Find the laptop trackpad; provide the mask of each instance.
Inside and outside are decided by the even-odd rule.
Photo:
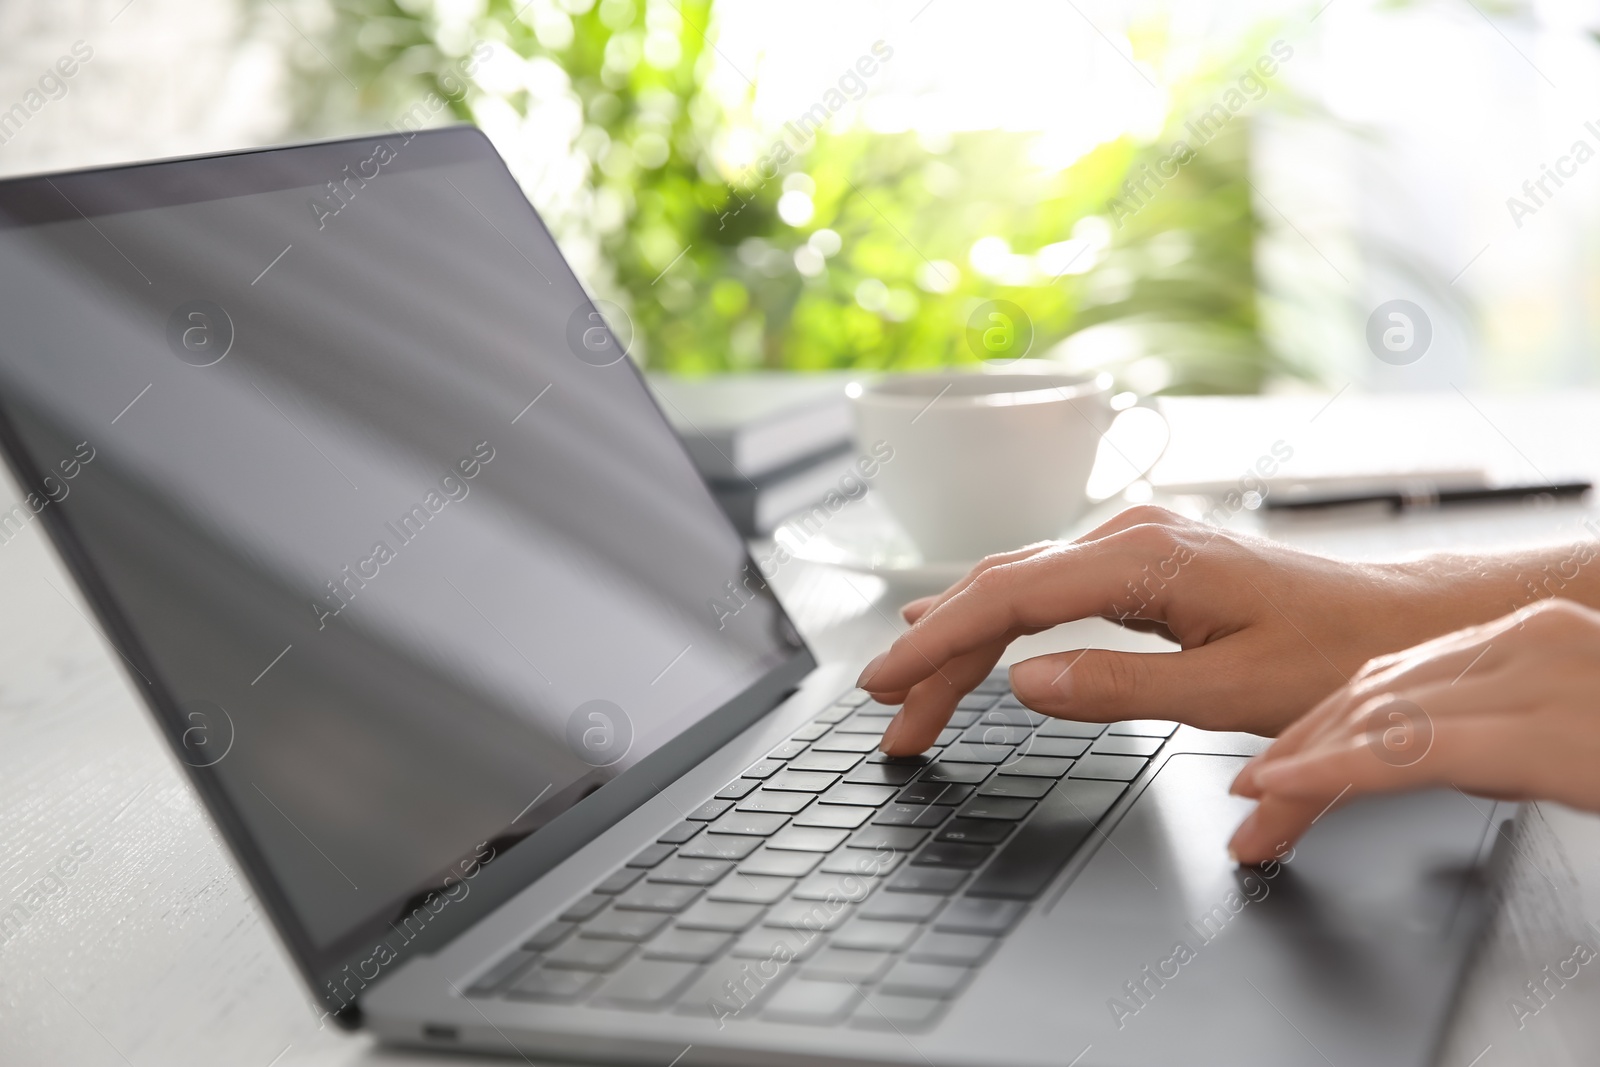
[[[1244,757],[1180,753],[1172,756],[1083,870],[1055,899],[1046,897],[988,970],[1029,986],[1010,993],[1030,1005],[1024,1028],[1051,1042],[1094,1048],[1085,1064],[1279,1065],[1302,1062],[1423,1062],[1468,942],[1461,925],[1476,921],[1468,877],[1487,833],[1491,804],[1448,791],[1362,801],[1324,816],[1280,864],[1259,870],[1235,868],[1225,852],[1229,837],[1254,804],[1226,793]],[[1054,1020],[1042,1033],[1039,1012]]]

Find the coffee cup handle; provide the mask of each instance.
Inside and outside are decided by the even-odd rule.
[[[1103,443],[1110,444],[1109,435],[1111,428],[1130,411],[1141,408],[1151,411],[1160,419],[1165,431],[1165,438],[1159,450],[1146,465],[1113,490],[1098,499],[1102,502],[1113,498],[1127,490],[1134,483],[1147,477],[1165,455],[1172,442],[1172,430],[1170,422],[1160,409],[1154,398],[1141,396],[1134,404],[1118,412],[1102,437]]]

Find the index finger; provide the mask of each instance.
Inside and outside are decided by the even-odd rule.
[[[1097,541],[1056,546],[1014,562],[992,567],[975,576],[962,590],[931,609],[893,643],[890,649],[867,667],[857,685],[873,693],[898,693],[939,672],[943,664],[1018,632],[1042,630],[1058,623],[1110,613],[1140,561],[1150,559],[1155,537],[1170,542],[1171,534],[1158,527],[1140,526],[1117,532]]]

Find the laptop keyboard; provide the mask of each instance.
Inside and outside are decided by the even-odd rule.
[[[1093,724],[1046,718],[1021,706],[999,670],[963,700],[933,748],[914,758],[889,758],[876,749],[895,708],[877,705],[858,689],[839,699],[483,974],[466,992],[473,996],[733,1019],[907,1030],[931,1027],[1120,798],[1177,726],[1164,720]]]

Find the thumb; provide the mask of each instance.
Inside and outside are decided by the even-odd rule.
[[[1211,702],[1200,695],[1212,691],[1217,676],[1215,651],[1203,646],[1192,650],[1169,652],[1125,652],[1089,649],[1050,654],[1021,662],[1011,667],[1010,682],[1014,693],[1026,706],[1048,716],[1079,721],[1113,722],[1131,719],[1181,719],[1196,725],[1195,712]]]

